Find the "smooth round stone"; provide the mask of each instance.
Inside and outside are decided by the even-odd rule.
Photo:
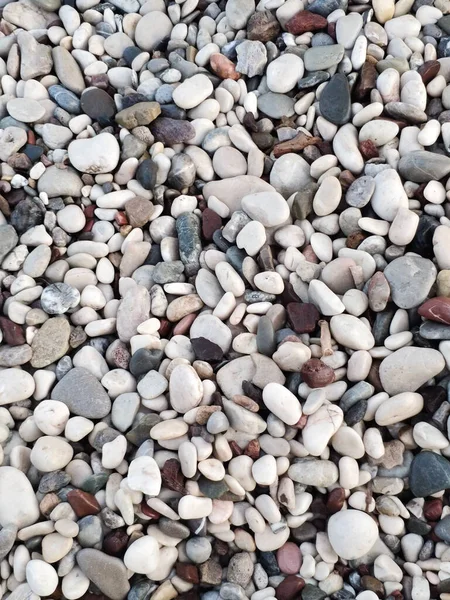
[[[26,580],[32,592],[39,596],[49,596],[54,592],[58,585],[59,580],[57,572],[53,566],[43,561],[44,560],[33,559],[28,562],[26,566]]]
[[[350,121],[351,111],[351,101],[349,84],[345,75],[341,73],[337,73],[331,77],[320,95],[319,106],[321,116],[328,121],[337,125],[341,125]]]
[[[282,573],[289,575],[297,575],[302,565],[302,555],[298,546],[292,542],[286,542],[277,552],[277,559],[278,565]]]
[[[82,571],[95,586],[104,594],[112,600],[124,600],[130,590],[130,586],[127,575],[127,570],[121,559],[106,554],[94,548],[82,548],[76,555],[76,560],[78,565]]]
[[[348,560],[354,560],[363,556],[369,552],[374,545],[378,538],[378,528],[374,520],[367,514],[357,510],[350,509],[337,512],[329,518],[327,531],[330,543],[333,549],[339,557]]]
[[[155,49],[165,38],[169,37],[172,30],[172,23],[169,18],[165,13],[158,11],[150,11],[138,21],[135,32],[135,40],[137,45],[144,51],[150,51]]]
[[[274,60],[268,65],[266,73],[267,81],[267,85],[270,91],[283,94],[292,90],[298,81],[303,76],[304,70],[303,60],[294,54],[283,54],[283,55]]]
[[[4,369],[0,371],[0,406],[16,402],[20,402],[31,397],[35,390],[35,380],[31,374],[21,369],[15,368],[8,369]]]
[[[93,174],[108,173],[115,169],[119,161],[120,153],[120,147],[115,137],[109,133],[102,133],[92,138],[75,140],[69,144],[68,151],[70,162],[78,171]]]
[[[257,105],[259,110],[269,117],[275,119],[280,119],[285,116],[289,117],[294,115],[294,108],[295,100],[292,98],[286,95],[273,92],[268,92],[257,97]]]
[[[398,258],[389,263],[384,272],[384,274],[390,286],[392,298],[395,303],[399,308],[408,309],[416,307],[423,303],[426,299],[436,279],[437,271],[432,261],[415,255],[407,255]]]
[[[283,224],[288,218],[290,213],[288,205],[282,195],[276,192],[259,192],[247,195],[242,198],[242,209],[253,219],[260,222],[266,227],[272,227]]]
[[[53,436],[43,436],[36,441],[31,452],[30,457],[31,462],[40,472],[49,472],[62,469],[69,463],[73,455],[73,448],[64,439]]]
[[[424,451],[415,456],[412,462],[409,478],[410,487],[414,497],[426,497],[446,489],[450,488],[450,462],[442,456],[434,452]]]
[[[210,558],[212,551],[211,543],[207,538],[203,537],[194,537],[187,540],[186,545],[186,554],[189,559],[195,564],[200,564],[206,562]]]
[[[213,168],[217,175],[222,179],[229,177],[233,177],[246,174],[247,170],[247,162],[244,156],[236,149],[228,146],[219,148],[214,154],[213,161]]]
[[[80,207],[74,204],[71,204],[66,206],[61,210],[56,213],[58,225],[68,233],[76,233],[82,230],[86,223],[86,219],[84,213]],[[42,296],[41,301],[42,303]]]
[[[34,417],[36,424],[43,433],[50,436],[55,436],[59,435],[63,432],[70,415],[69,409],[63,403],[51,400],[44,400],[39,403],[34,412]]]
[[[129,546],[124,556],[124,563],[127,568],[136,573],[145,574],[156,568],[160,559],[160,554],[159,545],[155,538],[148,535],[145,535],[138,539]]]
[[[200,403],[203,396],[203,387],[197,373],[191,366],[185,365],[178,365],[172,372],[169,383],[170,401],[173,408],[178,412],[182,414],[195,407]]]
[[[192,77],[188,78],[173,91],[173,100],[177,106],[186,110],[191,109],[197,106],[212,94],[213,90],[213,86],[209,78],[205,75],[201,74],[197,74]]]
[[[30,482],[25,474],[20,470],[11,466],[0,467],[0,524],[3,528],[9,525],[14,525],[19,529],[32,525],[39,519],[40,513],[37,499]]]
[[[42,309],[48,314],[63,314],[72,308],[76,307],[80,301],[80,294],[78,290],[67,284],[63,283],[56,283],[50,285],[44,289],[40,299]]]
[[[370,350],[375,345],[375,341],[371,332],[365,324],[359,319],[352,315],[342,315],[333,316],[330,322],[331,333],[334,339],[340,344],[348,348],[355,350]]]
[[[266,385],[263,391],[263,402],[270,411],[283,422],[289,425],[295,425],[300,419],[302,413],[300,404],[296,397],[289,390],[279,383],[271,382]]]
[[[378,425],[383,426],[388,426],[403,421],[412,417],[419,413],[423,407],[423,398],[420,394],[411,392],[404,392],[391,397],[380,405],[375,414],[375,420]]]
[[[84,113],[85,113],[94,120],[97,120],[101,118],[106,119],[113,117],[116,112],[115,104],[113,99],[106,91],[94,87],[86,89],[81,96],[80,101],[81,107]]]
[[[43,117],[45,113],[45,109],[39,101],[28,98],[15,98],[8,101],[6,106],[9,114],[18,121],[25,123],[32,123],[37,121]]]
[[[379,373],[381,382],[384,389],[388,394],[397,394],[408,391],[414,392],[428,381],[440,373],[445,368],[445,362],[444,358],[440,352],[434,349],[410,346],[399,349],[388,356],[381,362]]]
[[[387,221],[393,221],[399,209],[408,209],[408,199],[401,180],[397,172],[393,169],[385,169],[375,176],[375,190],[371,199],[371,206],[378,216]]]

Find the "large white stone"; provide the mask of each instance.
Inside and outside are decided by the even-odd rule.
[[[141,456],[130,462],[127,478],[129,488],[136,491],[140,491],[149,496],[157,496],[160,491],[162,482],[159,468],[156,462],[152,457],[146,456]]]
[[[328,522],[328,535],[331,546],[341,559],[352,560],[357,559],[365,555],[372,547],[375,543],[378,537],[378,528],[373,518],[364,512],[350,509],[351,510],[343,510],[331,516]]]
[[[78,171],[96,175],[96,174],[109,173],[114,170],[119,161],[120,153],[120,147],[114,135],[107,133],[102,133],[92,138],[74,140],[69,144],[68,151],[69,159],[71,163]]]
[[[9,524],[14,524],[20,529],[33,524],[39,519],[40,513],[37,500],[31,484],[24,473],[18,469],[10,466],[0,467],[0,524],[3,528]]]

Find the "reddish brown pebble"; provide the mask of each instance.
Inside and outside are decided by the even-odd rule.
[[[129,537],[125,530],[119,529],[112,531],[106,535],[103,541],[103,551],[107,554],[114,556],[120,555],[124,551],[127,546]]]
[[[371,91],[376,87],[376,82],[378,77],[378,73],[375,66],[367,59],[361,70],[360,74],[359,79],[355,87],[355,99],[360,101],[365,99],[369,96]]]
[[[254,460],[258,459],[260,456],[260,446],[259,441],[255,439],[256,440],[251,440],[247,446],[244,452],[245,455],[249,456]]]
[[[172,327],[172,323],[165,319],[161,319],[160,322],[160,327],[158,331],[161,337],[167,337]]]
[[[222,219],[216,212],[206,207],[202,213],[202,234],[206,241],[212,241],[214,232],[222,227]]]
[[[438,60],[430,60],[423,63],[417,70],[418,73],[421,77],[424,84],[427,85],[430,81],[436,77],[440,70],[441,66]]]
[[[345,170],[341,172],[339,176],[339,180],[343,189],[346,190],[355,180],[356,179],[354,175],[348,170]]]
[[[365,160],[369,160],[373,158],[377,158],[379,155],[378,149],[372,140],[368,139],[359,143],[359,149],[361,153]]]
[[[333,382],[335,377],[334,370],[319,359],[315,358],[311,358],[303,364],[300,372],[303,380],[310,388],[321,388]]]
[[[3,334],[3,341],[10,346],[22,345],[26,343],[25,337],[21,326],[15,323],[6,317],[0,316],[0,328]]]
[[[289,19],[286,24],[285,27],[288,32],[296,35],[300,35],[307,32],[317,31],[326,28],[328,24],[327,19],[320,15],[311,12],[307,10],[304,10],[299,12]]]
[[[141,512],[148,517],[152,519],[159,519],[160,515],[157,511],[148,506],[146,502],[142,500],[140,507]]]
[[[443,503],[441,499],[436,498],[432,500],[425,502],[424,509],[424,515],[427,520],[436,521],[440,519],[443,509]]]
[[[195,313],[187,315],[180,320],[175,326],[173,330],[173,335],[182,335],[187,332],[198,315]]]
[[[289,575],[277,586],[275,595],[278,600],[293,600],[298,597],[301,591],[304,587],[305,583],[304,579],[295,575]]]
[[[326,507],[328,514],[333,514],[340,511],[343,507],[345,500],[345,490],[342,488],[335,488],[329,493],[326,505]]]
[[[192,564],[177,562],[175,566],[177,576],[186,581],[194,584],[198,584],[200,580],[198,570],[196,566]]]
[[[293,330],[297,333],[313,333],[321,316],[318,310],[312,303],[289,303],[286,308],[289,320]]]
[[[78,489],[69,491],[66,498],[76,514],[79,518],[90,515],[96,515],[101,511],[101,507],[95,497],[91,494]]]
[[[235,64],[225,56],[219,53],[213,53],[210,58],[210,64],[211,68],[219,77],[223,79],[227,79],[238,80],[241,76],[236,70]]]
[[[418,311],[419,315],[427,319],[448,325],[450,324],[450,298],[442,296],[438,296],[427,300],[419,307]]]
[[[230,442],[229,440],[229,445],[234,457],[242,455],[244,452],[237,443],[233,440],[231,440]]]
[[[355,232],[350,234],[347,238],[346,243],[346,247],[353,249],[356,249],[362,242],[365,238],[366,236],[361,232]]]
[[[302,564],[302,556],[299,547],[294,542],[286,542],[277,552],[277,559],[278,565],[282,573],[289,575],[296,575],[299,571]]]

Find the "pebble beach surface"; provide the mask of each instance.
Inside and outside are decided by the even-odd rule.
[[[241,0],[0,0],[0,600],[411,600],[450,599],[450,0]]]

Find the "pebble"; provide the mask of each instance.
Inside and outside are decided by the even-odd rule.
[[[0,578],[4,598],[63,596],[72,600],[98,594],[112,600],[170,600],[187,595],[207,600],[287,600],[448,599],[448,397],[450,273],[447,196],[450,169],[448,0],[381,0],[350,6],[343,0],[226,0],[222,2],[113,0],[109,3],[20,0],[3,4],[0,61],[3,107],[0,138]]]

